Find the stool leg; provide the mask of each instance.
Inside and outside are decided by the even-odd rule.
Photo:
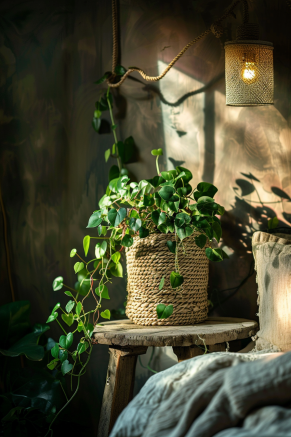
[[[188,359],[204,354],[204,350],[194,345],[190,345],[192,346],[181,347],[179,346],[173,347],[173,351],[177,357],[178,358],[178,362],[181,362]]]
[[[137,356],[146,353],[147,347],[130,347],[126,348],[114,347],[109,347],[109,353],[110,355],[105,388],[103,396],[100,419],[98,429],[98,437],[107,437],[111,431],[119,415],[132,399],[133,393]]]

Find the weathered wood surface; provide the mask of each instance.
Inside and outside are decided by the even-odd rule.
[[[200,324],[189,326],[146,326],[136,325],[129,320],[105,322],[102,327],[95,327],[94,338],[100,344],[115,345],[124,347],[127,346],[154,346],[158,347],[169,346],[181,346],[202,345],[212,345],[250,337],[254,335],[258,330],[258,326],[257,322],[249,320],[237,318],[219,317],[213,317]]]
[[[132,400],[133,394],[135,371],[137,356],[146,353],[147,347],[122,348],[116,347],[116,348],[110,346],[109,351],[110,356],[102,404],[100,419],[98,429],[98,437],[107,437],[111,431],[117,418],[122,411],[128,404]]]

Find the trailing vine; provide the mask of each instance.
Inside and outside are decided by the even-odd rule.
[[[124,251],[132,246],[135,238],[144,238],[153,233],[175,233],[175,242],[169,239],[166,244],[169,250],[175,257],[175,270],[170,273],[170,283],[174,292],[183,292],[183,277],[179,269],[178,255],[180,250],[184,251],[183,240],[196,232],[195,241],[200,248],[205,248],[206,255],[210,260],[219,262],[228,257],[221,248],[212,248],[207,242],[215,239],[219,242],[222,234],[219,216],[224,213],[224,208],[214,201],[214,196],[218,189],[210,183],[202,182],[193,190],[190,184],[192,173],[186,168],[178,166],[173,170],[159,172],[159,157],[163,155],[162,149],[155,149],[151,152],[156,158],[157,174],[150,179],[132,183],[124,166],[131,158],[134,148],[134,141],[131,136],[124,141],[118,141],[112,110],[113,102],[112,96],[109,90],[97,101],[92,126],[98,131],[103,111],[109,110],[114,141],[112,148],[105,151],[105,162],[111,157],[116,158],[118,165],[112,166],[109,172],[109,184],[104,195],[99,202],[99,208],[90,215],[87,227],[92,232],[84,237],[83,242],[84,257],[79,254],[76,249],[71,249],[70,258],[79,257],[73,266],[77,281],[72,287],[65,284],[62,276],[56,277],[52,284],[54,292],[65,288],[64,293],[69,299],[64,309],[57,302],[46,323],[57,322],[63,333],[51,351],[52,359],[48,365],[49,369],[58,371],[70,377],[71,396],[66,394],[67,402],[54,418],[47,434],[52,433],[52,426],[58,416],[78,392],[81,377],[85,372],[91,355],[93,343],[91,337],[100,324],[100,319],[109,320],[112,312],[104,304],[110,299],[108,287],[114,277],[123,277],[123,267],[121,261]],[[157,317],[164,320],[173,314],[173,305],[158,304],[156,308]],[[95,303],[93,308],[85,309],[85,302],[90,294],[94,297]],[[95,257],[86,261],[90,249],[94,245]],[[162,275],[157,293],[163,289],[165,279]],[[74,336],[78,336],[77,346],[73,348]]]

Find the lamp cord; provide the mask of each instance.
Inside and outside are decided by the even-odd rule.
[[[112,12],[113,34],[113,43],[112,66],[113,70],[111,76],[107,80],[108,86],[112,88],[116,88],[120,86],[131,73],[135,71],[139,73],[146,81],[158,81],[163,78],[186,51],[198,41],[212,32],[217,38],[221,37],[223,33],[223,29],[221,22],[231,15],[233,15],[233,11],[238,4],[242,2],[244,3],[244,22],[248,22],[248,15],[247,0],[234,0],[230,6],[226,10],[224,14],[217,20],[211,24],[211,26],[198,36],[187,44],[169,64],[159,76],[148,76],[142,69],[135,67],[130,67],[122,77],[119,82],[115,83],[110,82],[116,77],[115,68],[117,64],[118,54],[118,35],[117,28],[118,30],[117,19],[117,0],[112,0]]]

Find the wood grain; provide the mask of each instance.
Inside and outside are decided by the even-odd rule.
[[[200,324],[189,326],[146,326],[136,325],[129,320],[105,322],[102,327],[96,327],[94,334],[94,339],[100,344],[123,346],[154,346],[158,347],[169,346],[179,346],[204,345],[212,345],[250,337],[254,335],[258,330],[258,326],[257,322],[245,319],[233,318],[213,317]]]
[[[116,348],[110,347],[109,352],[110,356],[106,380],[102,403],[101,413],[98,430],[98,437],[107,437],[111,431],[118,416],[131,400],[133,396],[133,392],[135,375],[135,371],[137,356],[146,353],[147,347],[123,348]]]

